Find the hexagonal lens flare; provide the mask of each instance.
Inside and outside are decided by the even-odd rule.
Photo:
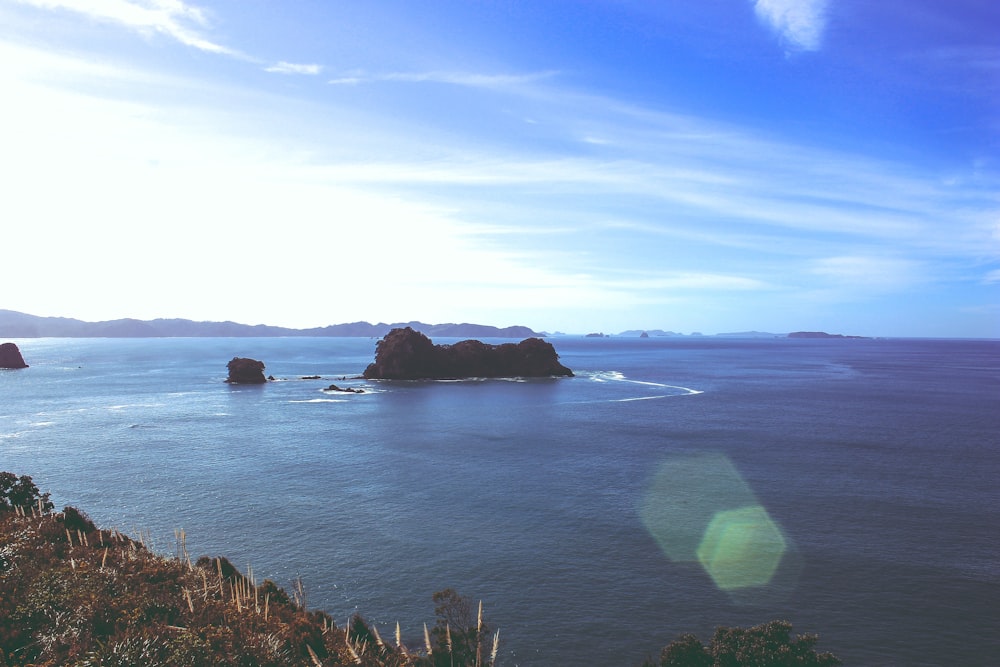
[[[762,506],[757,505],[716,513],[705,531],[704,537],[696,552],[699,561],[718,587],[723,590],[730,590],[768,585],[780,563],[786,548],[786,542],[780,530]]]
[[[662,464],[653,478],[640,509],[642,521],[668,558],[675,562],[698,562],[719,588],[730,592],[766,586],[771,582],[790,546],[780,528],[757,499],[728,458],[720,454],[694,454],[672,457]]]

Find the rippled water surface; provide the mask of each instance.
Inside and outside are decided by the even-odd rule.
[[[341,622],[355,611],[393,631],[397,620],[418,645],[424,622],[433,622],[432,592],[448,587],[485,602],[488,622],[501,630],[501,665],[636,665],[683,631],[707,639],[716,625],[755,624],[780,617],[822,637],[819,646],[856,665],[992,665],[1000,651],[1000,344],[996,341],[550,338],[576,377],[525,381],[370,382],[354,379],[373,358],[375,341],[366,339],[25,339],[16,341],[31,368],[0,372],[0,469],[30,475],[60,505],[78,505],[104,526],[151,534],[160,552],[174,553],[174,529],[184,528],[192,555],[222,555],[286,587],[297,576],[305,581],[309,606],[327,610]],[[254,387],[225,385],[226,362],[234,356],[260,358],[277,381]],[[363,394],[323,392],[332,383],[365,389]]]

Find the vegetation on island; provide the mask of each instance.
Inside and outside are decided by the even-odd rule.
[[[304,585],[297,579],[290,594],[268,579],[258,584],[251,571],[243,575],[225,557],[202,557],[192,562],[179,530],[175,556],[155,555],[144,543],[113,530],[101,530],[81,511],[70,506],[56,513],[47,493],[40,493],[30,477],[1,472],[0,477],[0,667],[128,667],[136,665],[151,667],[214,665],[226,667],[328,667],[358,665],[369,667],[492,667],[498,664],[499,632],[489,627],[482,608],[450,588],[433,595],[435,622],[431,628],[424,624],[419,640],[404,642],[398,623],[393,637],[383,638],[375,626],[356,613],[342,628],[326,612],[307,609]],[[663,649],[659,662],[647,660],[642,667],[830,666],[840,664],[831,654],[814,652],[815,636],[790,637],[791,624],[779,620],[749,629],[719,628],[708,647],[686,634]]]

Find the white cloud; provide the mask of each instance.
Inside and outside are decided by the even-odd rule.
[[[78,0],[15,0],[23,4],[47,10],[66,10],[85,15],[92,19],[113,22],[142,33],[157,33],[165,35],[187,46],[214,53],[238,56],[238,52],[210,41],[197,30],[209,24],[202,9],[178,0],[89,0],[85,3]]]
[[[316,75],[322,71],[322,66],[317,64],[298,64],[282,61],[265,68],[265,71],[274,73]]]
[[[425,82],[449,84],[477,88],[501,88],[515,86],[547,79],[558,75],[557,71],[551,70],[521,74],[486,74],[456,71],[396,72],[370,74],[362,72],[352,72],[327,82],[331,84],[353,84],[389,81],[421,83]]]
[[[826,20],[828,0],[754,0],[754,8],[758,17],[778,34],[791,49],[812,51],[819,50]]]
[[[983,281],[983,282],[987,284],[1000,283],[1000,269],[996,269],[991,271],[987,273]]]

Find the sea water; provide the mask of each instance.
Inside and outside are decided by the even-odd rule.
[[[220,555],[287,588],[301,577],[310,608],[326,610],[341,624],[356,611],[391,635],[396,625],[419,647],[424,623],[434,624],[432,593],[448,587],[484,604],[488,626],[500,629],[500,665],[636,665],[683,632],[708,640],[717,625],[751,625],[786,618],[797,632],[819,633],[819,646],[853,665],[996,665],[1000,646],[1000,341],[551,337],[574,378],[381,383],[356,379],[374,354],[375,340],[328,338],[138,339],[16,339],[30,369],[0,372],[0,469],[31,476],[56,504],[80,507],[100,525],[140,535],[166,556],[179,551],[175,530],[184,530],[190,555]],[[234,355],[260,359],[275,380],[263,386],[226,385],[226,364]],[[364,393],[324,392],[332,382]]]

